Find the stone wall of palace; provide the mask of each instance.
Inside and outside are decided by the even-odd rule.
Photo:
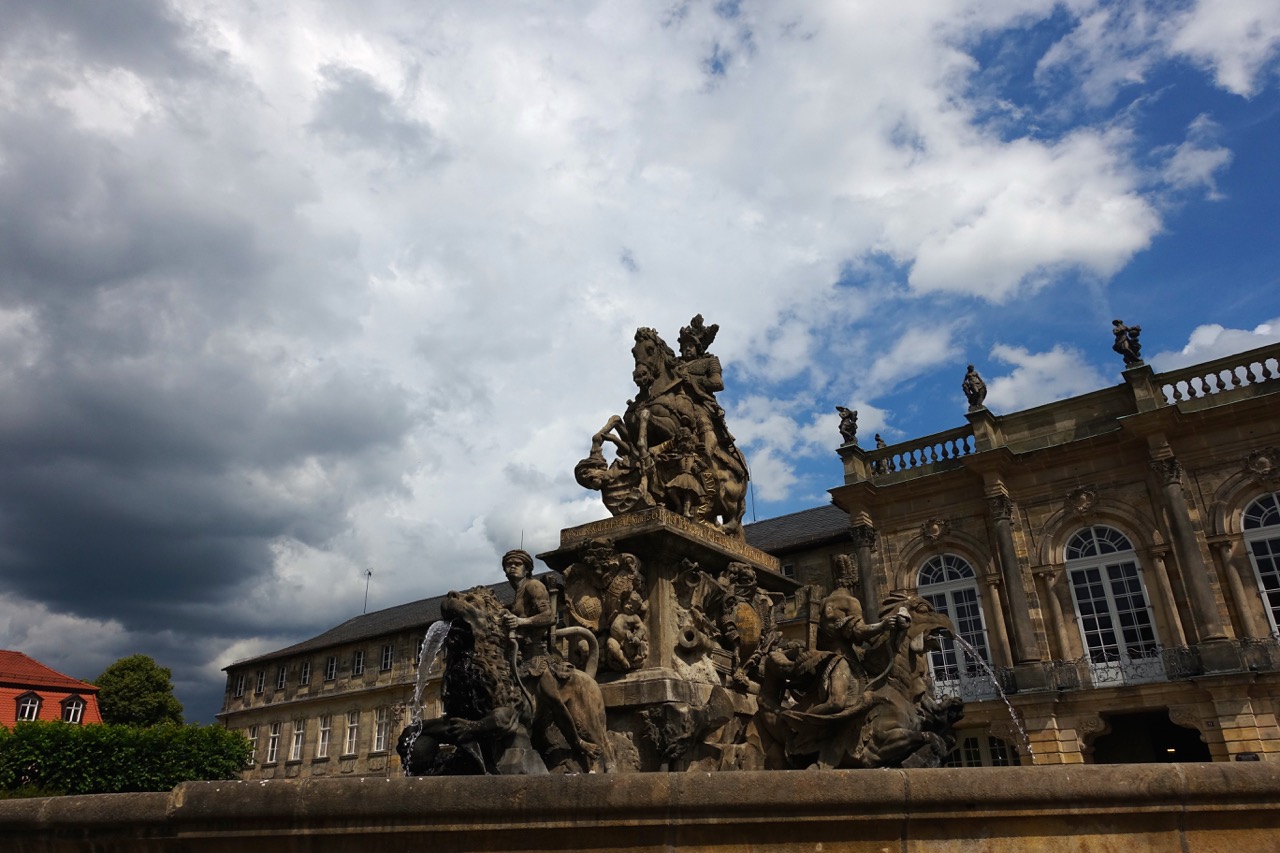
[[[220,721],[228,727],[243,732],[255,743],[254,762],[244,771],[244,779],[312,778],[330,776],[397,776],[403,772],[394,748],[401,729],[409,723],[410,707],[418,676],[417,655],[426,627],[416,628],[295,654],[256,660],[228,668],[228,686]],[[425,716],[439,715],[439,679],[433,677],[425,682],[422,700]],[[391,667],[382,669],[382,650],[391,646]],[[301,749],[294,752],[295,726],[302,730]],[[324,677],[329,658],[335,658],[334,678]],[[349,749],[347,727],[354,714],[355,728]],[[364,653],[362,672],[354,672],[358,654]],[[285,687],[277,688],[280,668],[285,669]],[[309,683],[301,684],[305,665],[310,667]],[[278,727],[273,757],[270,744],[274,727]],[[328,723],[327,745],[322,748],[324,722]],[[263,691],[257,689],[258,672],[263,673]],[[234,695],[242,678],[245,686],[240,696]]]
[[[145,851],[364,851],[375,849],[453,851],[544,851],[607,850],[625,853],[674,850],[764,853],[810,851],[947,853],[970,849],[995,853],[1079,853],[1106,850],[1146,853],[1174,851],[1273,851],[1280,832],[1280,764],[1257,763],[902,770],[818,771],[552,776],[518,776],[187,783],[170,792],[0,801],[0,833],[6,852],[29,853],[83,849],[129,853]]]
[[[990,656],[1040,764],[1088,762],[1095,739],[1109,732],[1109,716],[1154,711],[1199,734],[1214,760],[1247,759],[1280,760],[1280,650],[1262,584],[1247,551],[1240,515],[1252,501],[1280,491],[1280,383],[1276,366],[1280,347],[1271,347],[1159,376],[1143,365],[1126,370],[1119,386],[1009,415],[971,408],[968,426],[885,448],[841,447],[846,483],[832,490],[833,500],[850,515],[851,537],[844,547],[874,580],[862,597],[877,600],[891,590],[917,590],[923,567],[932,559],[959,557],[972,568]],[[1139,601],[1149,610],[1158,648],[1131,666],[1102,663],[1102,651],[1085,640],[1090,616],[1077,601],[1081,582],[1066,547],[1074,535],[1098,526],[1118,531],[1130,546]],[[965,726],[1009,740],[1015,728],[1003,701],[986,698],[968,703]],[[785,559],[804,565],[806,556],[790,553]],[[1127,616],[1114,611],[1117,631]]]

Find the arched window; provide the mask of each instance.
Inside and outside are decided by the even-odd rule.
[[[72,724],[80,724],[82,721],[85,704],[84,700],[78,696],[73,695],[63,700],[62,705],[62,720]]]
[[[33,721],[38,720],[40,708],[42,703],[41,699],[35,692],[29,692],[18,697],[16,701],[17,705],[16,714],[17,721]]]
[[[1067,573],[1070,579],[1078,624],[1096,686],[1158,680],[1165,678],[1160,648],[1137,557],[1128,538],[1115,528],[1099,525],[1078,531],[1068,541],[1065,552]]]
[[[941,649],[929,653],[935,690],[938,695],[954,695],[966,699],[990,698],[997,694],[994,682],[987,672],[990,665],[990,656],[975,572],[967,561],[953,553],[932,557],[923,564],[918,576],[918,593],[940,613],[947,615],[952,621],[961,640],[971,648],[969,652],[958,650],[952,637],[943,637]],[[981,663],[974,659],[974,654],[981,659]]]
[[[1263,595],[1273,634],[1280,633],[1280,549],[1280,493],[1273,492],[1257,498],[1246,507],[1243,516],[1244,538],[1260,589]]]

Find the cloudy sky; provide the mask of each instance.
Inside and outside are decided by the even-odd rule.
[[[655,326],[671,341],[695,312],[718,324],[730,424],[752,465],[757,519],[822,504],[839,477],[835,404],[861,410],[861,433],[898,441],[963,424],[963,366],[978,363],[999,413],[1120,382],[1109,321],[1141,322],[1148,359],[1160,370],[1280,340],[1280,7],[1273,0],[820,2],[516,2],[137,0],[0,0],[0,647],[22,650],[75,676],[93,678],[116,657],[142,650],[173,669],[190,718],[210,721],[221,700],[225,664],[314,634],[361,611],[368,568],[370,610],[497,578],[496,555],[522,541],[533,551],[555,547],[558,530],[605,514],[571,476],[594,431],[631,396],[629,346],[637,325]]]

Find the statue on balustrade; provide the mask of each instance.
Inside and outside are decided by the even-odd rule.
[[[974,364],[968,364],[967,371],[962,383],[962,389],[966,397],[971,410],[981,408],[987,394],[987,386],[975,368]]]
[[[858,412],[842,406],[835,406],[840,418],[839,429],[844,444],[852,444],[857,445],[857,426]]]
[[[653,328],[639,328],[635,334],[633,379],[639,391],[621,416],[613,415],[593,437],[590,454],[575,466],[575,478],[584,487],[600,491],[605,505],[614,516],[658,505],[741,540],[748,476],[745,460],[735,444],[715,395],[723,389],[720,360],[708,351],[720,327],[706,324],[699,314],[679,334],[681,353],[679,358]],[[607,460],[603,449],[606,442],[615,446],[615,459]]]
[[[1113,333],[1114,337],[1113,350],[1122,356],[1126,367],[1143,363],[1141,357],[1141,344],[1139,338],[1142,330],[1139,325],[1129,326],[1125,325],[1122,320],[1116,319],[1113,323]]]

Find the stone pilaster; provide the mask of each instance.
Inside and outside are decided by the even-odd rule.
[[[1021,564],[1012,535],[1014,503],[1007,495],[999,494],[988,497],[989,515],[996,541],[999,558],[1009,606],[1014,664],[1036,662],[1040,660],[1030,613],[1030,604],[1023,582]]]
[[[1176,458],[1168,457],[1151,461],[1152,469],[1160,479],[1164,501],[1168,511],[1173,535],[1173,543],[1195,621],[1200,642],[1225,639],[1227,635],[1222,622],[1209,578],[1208,568],[1203,559],[1190,513],[1190,509],[1182,486],[1183,468]]]

